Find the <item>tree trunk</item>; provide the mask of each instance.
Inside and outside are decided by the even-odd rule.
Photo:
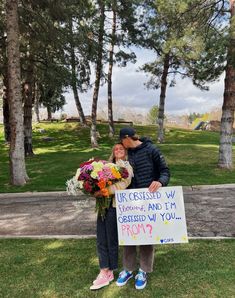
[[[4,129],[4,133],[5,141],[8,143],[10,143],[10,113],[9,109],[8,94],[8,89],[7,85],[8,85],[7,81],[4,76],[4,85],[3,102],[3,115]]]
[[[104,25],[105,16],[104,11],[104,4],[102,0],[98,1],[100,10],[100,14],[99,35],[98,42],[99,44],[97,58],[96,68],[96,72],[95,85],[93,95],[92,111],[91,118],[91,127],[90,132],[91,142],[91,146],[94,148],[98,147],[97,136],[96,120],[97,116],[97,106],[98,98],[100,83],[102,68],[102,63],[103,45]]]
[[[32,138],[32,94],[30,90],[26,91],[23,91],[29,93],[26,95],[25,93],[24,98],[24,141],[25,156],[32,156],[34,155],[33,151]],[[31,87],[27,87],[30,88],[31,90]]]
[[[6,0],[6,16],[7,46],[8,68],[8,82],[9,90],[8,94],[10,111],[11,138],[10,145],[10,167],[11,183],[14,185],[24,185],[28,179],[25,166],[24,145],[23,113],[22,107],[21,84],[20,63],[19,40],[18,12],[18,0]]]
[[[39,89],[37,83],[35,83],[34,90],[34,110],[36,115],[36,119],[38,123],[40,123],[39,108]]]
[[[74,48],[73,38],[72,19],[69,23],[70,37],[70,49],[71,61],[72,75],[72,79],[71,83],[75,101],[77,109],[79,115],[80,123],[83,126],[87,126],[86,120],[84,114],[81,103],[79,97],[77,87],[77,83],[76,64],[76,60]]]
[[[112,97],[112,78],[113,62],[114,48],[116,40],[116,1],[114,0],[112,7],[113,14],[112,33],[111,41],[110,45],[109,56],[109,61],[108,80],[108,113],[109,133],[109,137],[114,137],[115,130],[114,127],[113,116]]]
[[[51,107],[49,106],[45,107],[47,108],[47,113],[48,115],[47,120],[50,121],[52,120],[52,114]]]
[[[80,122],[81,125],[85,127],[86,126],[87,126],[86,120],[81,104],[78,93],[76,85],[76,82],[75,84],[71,83],[73,84],[72,89],[73,89],[74,97],[75,101],[79,116]]]
[[[33,79],[33,63],[31,58],[29,57],[28,63],[27,74],[27,79],[24,85],[24,142],[25,156],[32,156],[34,155],[33,151],[32,138],[32,102],[33,97],[32,93]]]
[[[234,13],[235,7],[235,0],[230,0],[231,17],[230,26],[230,42],[228,50],[227,59],[226,71],[225,78],[224,101],[223,102],[221,124],[220,135],[219,158],[218,165],[220,168],[233,169],[232,150],[232,141],[233,129],[235,106],[235,69],[234,65],[235,49],[235,34],[234,30],[235,18]]]
[[[157,140],[161,143],[163,143],[164,139],[164,117],[165,101],[167,84],[167,80],[169,65],[169,58],[170,60],[169,53],[165,55],[164,62],[164,67],[163,72],[161,78],[161,88],[159,105],[158,120],[157,118],[158,128],[158,135]]]

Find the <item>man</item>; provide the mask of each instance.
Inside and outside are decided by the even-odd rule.
[[[145,138],[139,138],[135,130],[131,127],[127,127],[120,130],[120,139],[123,145],[128,151],[128,158],[129,162],[133,168],[134,176],[130,185],[128,188],[149,188],[149,192],[156,192],[159,188],[168,184],[170,177],[170,171],[161,152],[155,147],[149,139]],[[153,271],[154,251],[154,245],[139,245],[139,256],[140,266],[139,271],[135,278],[135,289],[144,289],[147,283],[147,273]],[[123,264],[124,270],[120,273],[116,283],[119,287],[125,285],[129,279],[133,277],[133,272],[136,268],[137,246],[124,246],[123,255]]]

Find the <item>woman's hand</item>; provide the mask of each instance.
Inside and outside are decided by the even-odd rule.
[[[154,181],[150,184],[149,189],[150,192],[156,192],[161,186],[162,188],[162,184],[158,181]]]
[[[103,197],[108,197],[109,196],[109,192],[107,188],[106,188],[99,190],[94,193],[94,195],[96,198]]]

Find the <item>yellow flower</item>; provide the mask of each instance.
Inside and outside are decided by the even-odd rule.
[[[121,174],[115,169],[117,168],[112,168],[111,170],[112,174],[116,179],[120,179],[121,178]]]
[[[93,170],[90,175],[93,179],[97,179],[98,177],[98,172],[102,170],[103,166],[103,163],[101,162],[94,162],[92,163],[93,169]]]
[[[102,162],[93,162],[92,165],[95,171],[96,170],[97,171],[98,170],[102,170],[103,166],[104,166]]]
[[[98,171],[93,170],[90,175],[93,179],[97,179],[98,177]]]

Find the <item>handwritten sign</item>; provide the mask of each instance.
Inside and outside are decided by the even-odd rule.
[[[184,206],[182,186],[177,186],[175,187],[161,187],[158,191],[153,193],[149,192],[147,188],[137,189],[120,190],[115,192],[117,215],[119,245],[138,245],[157,244],[180,243],[187,243],[188,241]]]

